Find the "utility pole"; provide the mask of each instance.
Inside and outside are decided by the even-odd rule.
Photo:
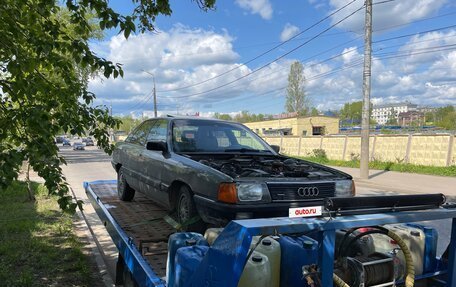
[[[372,41],[372,0],[366,0],[365,3],[366,7],[365,18],[364,52],[363,84],[363,95],[362,118],[361,143],[360,175],[362,179],[368,179],[369,175],[369,151],[370,107],[371,74],[371,57],[372,47],[371,49]]]
[[[155,78],[154,74],[147,71],[143,69],[142,70],[142,71],[152,76],[153,78],[153,95],[154,103],[153,101],[154,107],[154,116],[156,119],[157,115],[157,106],[156,91]]]
[[[156,94],[156,90],[155,79],[154,75],[152,75],[153,77],[153,82],[154,86],[153,89],[154,105],[154,117],[157,118],[157,107]]]

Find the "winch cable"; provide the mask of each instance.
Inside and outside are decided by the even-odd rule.
[[[337,287],[351,287],[346,283],[338,276],[334,273],[333,274],[333,281]]]
[[[405,287],[413,287],[415,278],[415,269],[413,259],[410,250],[404,240],[398,235],[392,231],[380,226],[375,226],[376,230],[370,230],[362,233],[358,235],[354,238],[347,244],[347,248],[344,250],[348,250],[351,245],[357,240],[362,237],[367,235],[376,233],[379,234],[383,234],[389,237],[394,240],[403,252],[406,264],[406,268]]]

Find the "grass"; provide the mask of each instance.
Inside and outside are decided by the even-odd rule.
[[[73,220],[72,215],[61,213],[55,197],[49,197],[45,188],[41,185],[34,183],[36,201],[32,202],[28,200],[26,188],[26,184],[22,182],[14,182],[8,189],[0,191],[0,286],[93,286],[92,269],[88,256],[83,253],[83,245],[75,234],[73,228]]]
[[[372,161],[368,164],[371,169],[409,173],[426,174],[430,175],[445,176],[456,177],[456,166],[443,167],[431,166],[416,165],[404,163],[385,162],[377,161]],[[359,160],[352,160],[348,161],[338,160],[331,160],[321,156],[313,156],[309,157],[299,157],[299,158],[318,163],[326,165],[355,168],[359,168],[360,164]]]

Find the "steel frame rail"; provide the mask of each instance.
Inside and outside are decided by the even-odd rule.
[[[91,186],[98,184],[111,184],[117,182],[114,180],[105,181],[99,180],[101,181],[84,182],[83,185],[94,208],[100,218],[104,224],[113,241],[117,247],[119,253],[123,258],[126,266],[139,286],[150,287],[165,287],[166,285],[164,281],[153,271],[151,267],[142,256],[133,242],[132,238],[127,235],[112,216],[109,211],[109,205],[105,205],[95,193]]]

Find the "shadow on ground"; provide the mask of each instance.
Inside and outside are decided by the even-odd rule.
[[[111,162],[111,156],[107,155],[103,150],[97,149],[74,150],[70,147],[60,147],[60,154],[64,157],[68,164],[75,163],[80,163],[103,162]]]
[[[0,190],[0,281],[2,286],[102,286],[99,279],[95,277],[96,263],[87,255],[85,246],[73,232],[72,216],[61,212],[54,198],[48,197],[45,188],[38,188],[38,184],[33,184],[34,188],[39,190],[36,194],[36,202],[28,201],[24,182],[15,182],[7,190]]]

